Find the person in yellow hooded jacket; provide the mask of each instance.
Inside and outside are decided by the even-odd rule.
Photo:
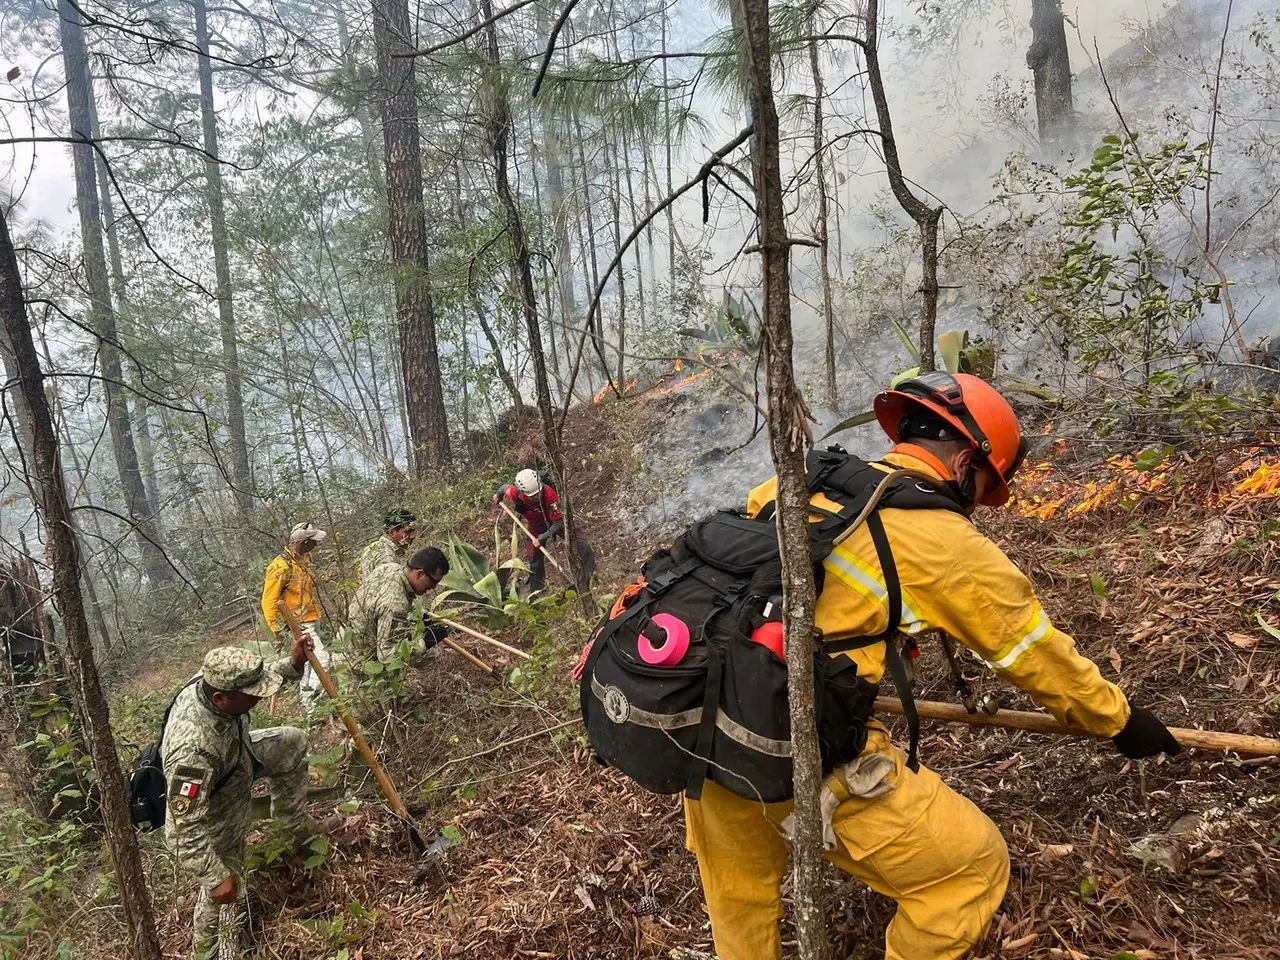
[[[831,775],[821,791],[828,860],[898,903],[886,933],[885,960],[948,960],[966,957],[983,935],[1006,890],[1010,869],[1008,852],[998,828],[983,812],[922,765],[913,770],[882,724],[872,720],[863,754]],[[1177,741],[1153,714],[1134,705],[1077,650],[1073,639],[1052,624],[1025,575],[963,515],[954,511],[886,508],[878,512],[895,561],[901,593],[900,630],[907,635],[941,629],[977,654],[998,675],[1029,693],[1060,720],[1112,739],[1121,753],[1132,759],[1179,751]],[[1009,484],[1026,451],[1015,412],[994,388],[973,375],[932,373],[909,380],[875,398],[876,419],[896,446],[880,462],[881,469],[910,468],[947,484],[971,513],[977,504],[999,506],[1010,498]],[[742,798],[708,780],[699,800],[685,799],[688,846],[697,856],[719,960],[776,960],[781,957],[782,881],[787,869],[790,804],[765,804]],[[827,641],[880,635],[888,626],[889,593],[868,525],[862,525],[824,560],[825,579],[816,609],[816,625]],[[856,660],[860,677],[878,683],[885,671],[885,643],[877,643],[842,653]],[[755,515],[776,498],[776,477],[751,491],[747,512]],[[820,492],[810,500],[817,509],[840,510]]]
[[[321,615],[311,554],[328,534],[309,522],[294,524],[285,551],[273,559],[266,568],[260,606],[268,627],[276,637],[276,649],[281,649],[293,642],[288,627],[279,610],[282,601],[298,620],[303,631],[311,640],[316,658],[326,667],[329,663],[329,655],[315,628]],[[300,683],[298,699],[307,710],[321,695],[322,687],[310,664],[305,664]]]

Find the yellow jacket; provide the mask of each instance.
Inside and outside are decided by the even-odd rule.
[[[1104,680],[1095,664],[1079,654],[1071,637],[1053,626],[1028,581],[1000,549],[962,516],[951,511],[885,508],[880,514],[896,563],[902,590],[902,630],[909,635],[932,629],[942,629],[981,657],[996,673],[1026,691],[1060,720],[1111,737],[1121,731],[1130,716],[1126,697],[1116,686]],[[888,615],[887,593],[870,533],[864,523],[825,559],[825,584],[816,606],[816,625],[828,640],[879,634],[885,629]],[[940,479],[950,479],[942,463],[919,447],[903,444],[883,458],[884,462],[925,472]],[[859,674],[877,683],[885,670],[883,643],[848,652],[859,665]],[[747,510],[754,515],[777,496],[775,477],[751,491]],[[830,510],[839,510],[839,505],[817,493],[810,502]]]
[[[262,611],[268,625],[274,633],[285,629],[285,624],[278,611],[278,604],[282,595],[289,609],[304,623],[320,620],[320,614],[315,597],[315,580],[310,554],[299,556],[291,549],[287,549],[284,553],[272,560],[266,570],[262,599]]]

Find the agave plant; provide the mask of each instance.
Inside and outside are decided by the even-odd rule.
[[[441,546],[449,562],[449,571],[443,579],[432,603],[432,612],[442,612],[443,607],[464,607],[471,614],[492,626],[501,626],[509,621],[511,613],[521,605],[511,575],[512,570],[527,570],[526,565],[518,558],[514,536],[511,545],[511,558],[494,567],[490,563],[488,557],[468,542],[450,533]],[[503,544],[501,536],[495,527],[495,557],[501,557]]]

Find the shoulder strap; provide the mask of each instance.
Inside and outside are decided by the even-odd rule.
[[[173,708],[179,696],[187,689],[203,679],[200,674],[186,683],[174,696],[164,712],[160,734],[157,744],[157,755],[159,759],[162,772],[164,765],[164,754],[163,747],[165,731]],[[215,783],[210,793],[211,795],[218,792],[230,779],[236,771],[237,766],[233,766],[226,774]],[[244,749],[245,742],[244,731],[241,725],[241,721],[237,718],[239,749],[237,753],[237,762]]]
[[[166,708],[162,721],[160,735],[157,741],[157,751],[162,767],[164,762],[163,746],[165,733],[172,709],[175,705],[178,698],[184,691],[202,679],[202,675],[198,675],[187,682],[174,696]]]
[[[879,514],[872,513],[867,522],[882,570],[886,586],[888,605],[888,620],[885,632],[876,639],[884,640],[886,649],[886,665],[893,677],[908,725],[909,733],[909,748],[907,765],[914,772],[918,772],[919,766],[917,755],[920,732],[919,717],[904,663],[895,640],[900,627],[902,610],[902,592],[892,551]]]

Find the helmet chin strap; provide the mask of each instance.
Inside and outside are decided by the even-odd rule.
[[[967,510],[972,511],[976,506],[976,469],[971,456],[965,470],[963,478],[959,481],[952,479],[947,481],[948,487],[955,493]]]

